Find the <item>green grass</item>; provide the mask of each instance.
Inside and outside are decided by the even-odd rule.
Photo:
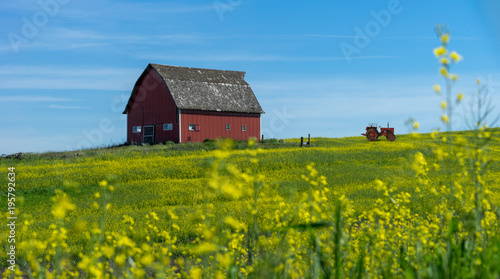
[[[194,196],[194,189],[203,189],[206,175],[204,169],[210,150],[215,149],[215,144],[195,144],[127,146],[70,152],[35,154],[26,154],[22,160],[0,159],[2,174],[0,181],[5,189],[7,182],[6,167],[16,167],[17,193],[24,198],[23,212],[28,213],[33,211],[35,205],[44,204],[45,212],[50,206],[49,198],[53,196],[56,189],[62,189],[64,181],[76,182],[80,185],[73,192],[76,204],[84,203],[88,194],[93,192],[98,182],[105,179],[110,174],[116,175],[118,186],[113,199],[117,204],[126,204],[138,199],[146,200],[150,203],[156,199],[166,205],[191,205],[192,199],[186,203],[172,197],[176,193],[169,193],[171,201],[152,196],[151,192],[165,193],[169,183],[185,184],[182,196]],[[248,168],[267,177],[267,182],[274,185],[283,191],[287,189],[296,189],[300,192],[308,189],[300,178],[307,164],[313,161],[320,174],[326,176],[330,187],[360,199],[371,197],[370,191],[363,190],[376,178],[393,182],[403,186],[407,180],[413,177],[409,159],[417,150],[427,156],[431,156],[433,143],[428,134],[423,134],[416,138],[409,135],[399,135],[395,142],[386,141],[385,138],[375,142],[369,142],[364,137],[338,138],[312,138],[312,147],[297,147],[300,139],[287,140],[283,143],[264,144],[259,147],[267,150],[258,156],[259,162],[258,166],[251,166],[235,157],[236,164],[243,169]],[[496,173],[499,169],[497,160],[500,147],[498,139],[494,136],[490,147],[493,153],[490,169]],[[127,200],[130,192],[134,192],[134,200]],[[0,196],[5,197],[5,190]],[[494,129],[496,135],[500,132]]]
[[[207,166],[211,159],[213,150],[217,148],[216,142],[205,143],[128,146],[70,152],[35,154],[26,154],[22,160],[0,159],[1,198],[3,205],[7,195],[7,167],[15,167],[16,179],[16,208],[21,222],[29,215],[34,221],[30,231],[40,231],[41,238],[48,237],[46,228],[50,222],[50,212],[53,205],[51,200],[57,189],[64,189],[78,209],[70,213],[69,227],[76,226],[77,220],[84,220],[89,226],[98,222],[98,211],[93,209],[92,205],[96,199],[94,195],[99,189],[98,182],[113,176],[115,189],[109,201],[113,205],[106,215],[105,228],[110,231],[126,229],[121,220],[123,215],[131,216],[140,222],[146,214],[153,211],[164,217],[169,208],[181,216],[188,215],[208,201],[202,196],[207,182]],[[311,185],[300,177],[307,174],[306,165],[314,161],[317,172],[326,177],[332,196],[345,194],[353,203],[356,214],[369,210],[380,196],[373,186],[374,179],[384,180],[399,191],[414,193],[415,184],[414,179],[415,175],[411,167],[411,158],[417,152],[423,152],[430,166],[436,162],[432,155],[432,150],[436,145],[428,133],[416,136],[400,134],[394,143],[383,139],[371,143],[363,137],[337,138],[312,138],[310,147],[299,148],[300,139],[290,139],[282,141],[269,141],[258,146],[264,151],[257,155],[258,164],[250,164],[241,152],[246,148],[246,143],[238,143],[233,154],[228,161],[240,169],[263,175],[268,186],[264,190],[269,196],[280,195],[292,203],[298,201],[303,193],[311,191]],[[489,148],[491,152],[490,179],[498,182],[499,176],[500,143],[498,139],[500,129],[491,129],[492,137]],[[182,229],[176,233],[181,242],[188,243],[195,233],[186,217],[179,222]],[[220,213],[229,212],[238,213],[239,202],[216,198],[215,203]],[[416,213],[425,215],[426,205],[416,201],[411,208]],[[82,241],[82,235],[74,235],[67,242],[77,247]],[[7,231],[1,230],[0,242],[6,248]],[[440,180],[439,173],[429,172],[429,179]],[[498,206],[500,201],[498,193],[491,198]],[[265,206],[271,211],[276,205],[271,203]],[[468,135],[473,132],[457,132],[453,135],[463,134]],[[493,190],[497,190],[497,185],[493,184]]]

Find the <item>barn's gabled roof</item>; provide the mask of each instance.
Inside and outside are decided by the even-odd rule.
[[[180,109],[212,111],[252,113],[264,113],[258,101],[248,83],[244,80],[245,72],[235,71],[194,68],[153,64],[149,64],[145,71],[138,80],[135,85],[128,103],[123,113],[126,114],[133,101],[138,85],[150,67],[156,71],[161,77],[169,90],[176,105]]]

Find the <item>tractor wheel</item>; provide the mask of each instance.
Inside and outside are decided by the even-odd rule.
[[[378,133],[376,129],[368,129],[366,132],[366,138],[371,141],[374,141],[378,139]]]
[[[394,134],[390,133],[389,132],[386,136],[386,137],[389,141],[393,141],[397,138],[396,137]]]

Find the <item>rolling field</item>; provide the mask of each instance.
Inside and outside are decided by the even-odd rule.
[[[111,277],[159,277],[225,278],[250,277],[261,278],[400,277],[454,277],[464,271],[465,277],[499,275],[500,247],[498,216],[500,169],[500,129],[477,131],[415,135],[399,135],[394,143],[384,139],[370,143],[362,136],[342,139],[312,138],[312,147],[300,148],[296,139],[264,144],[227,142],[173,145],[129,146],[74,152],[26,155],[22,160],[0,159],[1,203],[7,211],[9,172],[15,173],[16,259],[24,274],[39,278],[55,276],[100,278]],[[0,242],[5,251],[9,250],[9,230],[0,230]],[[8,274],[8,254],[1,253],[2,269]]]

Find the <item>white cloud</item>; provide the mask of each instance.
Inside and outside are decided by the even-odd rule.
[[[90,50],[99,50],[104,49],[108,51],[112,48],[120,49],[121,51],[138,46],[143,46],[147,45],[152,46],[160,44],[164,46],[177,45],[197,45],[204,44],[212,40],[222,38],[218,36],[203,34],[184,34],[180,33],[162,34],[142,34],[138,35],[122,34],[109,34],[94,30],[46,27],[43,33],[41,33],[35,38],[16,46],[19,52],[27,50],[40,51],[53,51],[82,49],[87,51]],[[0,45],[0,53],[14,53],[15,49],[10,45]]]
[[[30,95],[32,96],[26,96],[12,95],[10,96],[0,96],[0,102],[61,102],[74,101],[73,99],[61,98],[57,98],[49,96],[36,96]]]
[[[184,1],[167,1],[161,2],[155,1],[149,2],[145,1],[137,2],[129,2],[123,1],[118,4],[112,1],[107,1],[97,0],[95,1],[86,1],[83,5],[85,6],[73,6],[68,8],[65,12],[65,16],[76,17],[82,17],[83,15],[87,17],[93,17],[106,15],[107,17],[125,19],[131,18],[135,20],[139,18],[150,18],[157,14],[161,15],[170,14],[178,14],[197,13],[211,11],[215,11],[212,2],[201,4],[195,4]],[[98,9],[94,8],[98,5]]]
[[[2,66],[0,69],[0,89],[79,89],[102,90],[130,90],[138,77],[142,74],[143,69],[94,67],[73,67],[65,66],[61,67],[51,66]]]
[[[184,54],[177,55],[149,54],[142,54],[137,57],[143,59],[168,60],[169,61],[226,61],[265,62],[304,62],[327,61],[339,61],[347,59],[343,56],[287,56],[268,54],[260,54],[228,53],[224,54],[207,53],[203,54],[194,55]],[[365,59],[378,59],[399,58],[395,56],[381,55],[372,55],[370,56],[364,56],[352,57],[349,59],[356,59],[360,60]]]
[[[129,68],[117,68],[95,67],[97,68],[89,67],[52,66],[36,66],[30,65],[26,66],[14,65],[6,65],[4,66],[0,66],[0,75],[7,76],[49,76],[72,77],[86,77],[113,76],[117,76],[133,74],[137,73],[137,69]]]
[[[46,78],[23,77],[8,79],[4,79],[0,78],[0,89],[73,89],[96,90],[131,90],[135,81],[140,74],[135,76],[116,78],[107,77],[93,78],[77,78],[79,77],[69,78],[60,77]]]
[[[51,104],[47,107],[49,108],[58,109],[90,109],[90,107],[78,106],[71,106],[59,105]]]
[[[377,36],[377,38],[388,39],[409,40],[431,40],[436,41],[438,37],[434,36]],[[303,35],[305,36],[321,38],[345,38],[354,39],[360,37],[356,35],[345,35],[323,34],[310,34],[308,35]],[[490,38],[480,37],[473,37],[459,36],[455,36],[454,35],[453,40],[467,40],[482,41],[487,40]]]

